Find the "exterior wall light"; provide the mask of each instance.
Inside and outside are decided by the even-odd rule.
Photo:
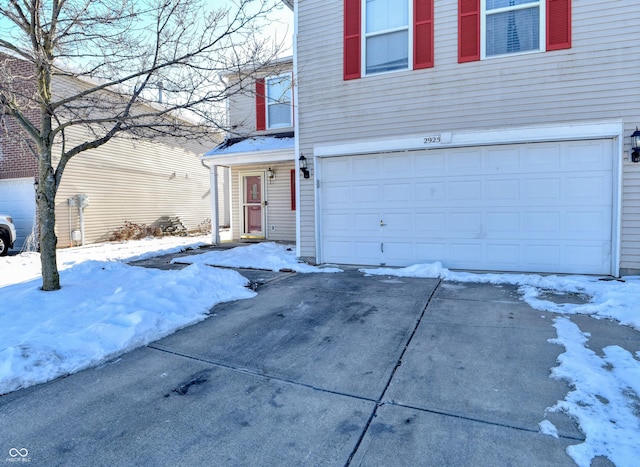
[[[635,163],[640,162],[640,132],[636,126],[636,129],[631,136],[631,146],[632,150],[631,157],[631,161]]]
[[[273,180],[275,177],[275,171],[273,170],[269,167],[267,170],[267,177],[270,179],[268,180]]]
[[[305,156],[304,155],[300,155],[299,160],[298,158],[300,171],[303,173],[304,178],[309,178],[310,176],[309,171],[307,168],[307,161]]]

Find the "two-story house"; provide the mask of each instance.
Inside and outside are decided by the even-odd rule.
[[[640,165],[631,160],[630,136],[640,123],[635,53],[640,43],[640,31],[635,24],[636,0],[381,0],[295,0],[297,143],[296,162],[303,155],[311,175],[307,180],[298,173],[297,255],[311,262],[395,266],[441,261],[446,268],[561,273],[626,274],[640,272]]]
[[[211,186],[219,188],[211,193],[218,196],[212,199],[214,220],[224,217],[222,197],[230,200],[230,237],[224,240],[245,241],[264,240],[294,242],[296,237],[296,186],[293,89],[293,62],[290,57],[276,61],[258,72],[251,70],[247,73],[228,73],[222,77],[229,81],[230,93],[227,106],[229,132],[225,141],[203,155],[203,161],[212,168]],[[213,242],[217,244],[221,240],[216,234],[220,230],[213,225]]]

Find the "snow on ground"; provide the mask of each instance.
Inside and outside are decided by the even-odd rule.
[[[275,243],[265,242],[228,250],[210,251],[202,254],[175,258],[171,263],[194,264],[199,264],[213,266],[262,269],[274,271],[289,270],[304,273],[320,272],[331,273],[343,272],[340,268],[330,267],[318,267],[299,262],[295,257],[294,247]]]
[[[196,248],[210,244],[210,236],[200,236],[198,237],[170,237],[154,238],[150,237],[144,240],[103,243],[58,250],[57,260],[59,271],[64,270],[89,259],[100,261],[133,261],[161,255],[179,252],[189,248]],[[11,284],[41,277],[40,254],[32,252],[27,252],[14,256],[8,256],[0,259],[0,287]]]
[[[449,281],[516,285],[520,286],[519,291],[523,296],[523,300],[533,308],[539,310],[565,314],[585,314],[600,318],[611,318],[640,331],[640,277],[625,277],[624,281],[610,280],[604,281],[595,276],[560,276],[556,275],[544,276],[533,274],[500,274],[492,273],[480,274],[452,271],[443,267],[440,262],[426,264],[419,264],[403,268],[388,268],[360,269],[364,273],[374,275],[390,275],[403,277],[438,278]],[[557,304],[553,302],[539,299],[538,297],[549,291],[559,293],[578,294],[592,298],[588,304]]]
[[[0,258],[0,394],[56,378],[97,364],[206,318],[208,312],[216,303],[252,297],[255,293],[246,288],[248,280],[235,271],[204,266],[211,265],[305,272],[341,272],[338,268],[320,268],[297,262],[293,248],[272,243],[262,243],[221,251],[213,251],[181,258],[176,261],[191,264],[182,270],[160,270],[129,266],[125,262],[176,252],[208,244],[208,238],[168,238],[103,244],[59,250],[58,261],[63,289],[55,292],[41,292],[40,259],[36,252]],[[548,276],[517,274],[476,274],[450,271],[435,263],[399,268],[361,269],[364,274],[436,278],[452,281],[518,285],[523,298],[533,308],[566,315],[554,320],[558,337],[549,342],[565,347],[550,377],[566,380],[572,389],[565,399],[556,403],[549,411],[564,411],[575,417],[586,437],[586,442],[569,447],[566,452],[581,466],[588,466],[594,457],[604,454],[618,466],[637,465],[640,453],[640,369],[640,349],[634,355],[618,346],[605,347],[600,357],[587,347],[588,337],[567,316],[578,313],[615,319],[640,331],[640,277],[627,277],[624,282],[604,281],[588,276]],[[557,304],[539,298],[549,291],[584,295],[591,298],[587,304]],[[546,419],[540,422],[540,433],[558,437],[556,428]]]
[[[637,466],[640,458],[640,387],[640,364],[630,352],[616,345],[604,347],[602,358],[586,346],[589,335],[581,331],[576,324],[565,317],[559,317],[554,320],[558,338],[549,341],[565,347],[565,352],[558,357],[559,366],[552,368],[551,378],[566,380],[573,389],[564,399],[547,409],[552,412],[566,412],[575,418],[586,438],[584,443],[569,446],[566,451],[580,467],[590,467],[592,459],[598,456],[605,456],[617,466]],[[636,352],[639,359],[640,352]]]
[[[602,348],[603,358],[587,347],[589,335],[583,332],[568,317],[562,316],[553,320],[558,337],[549,341],[566,349],[558,358],[559,366],[552,368],[551,377],[566,381],[572,389],[563,400],[548,408],[548,412],[564,412],[575,418],[585,436],[585,442],[568,447],[567,452],[580,467],[589,467],[596,456],[605,456],[619,467],[636,467],[640,457],[640,349],[635,355],[616,345]],[[598,318],[611,318],[640,332],[640,277],[625,277],[623,281],[603,281],[591,276],[545,276],[530,274],[479,274],[450,271],[437,262],[430,264],[419,264],[403,268],[360,269],[365,274],[407,277],[440,278],[448,281],[517,285],[524,301],[535,309],[566,315],[583,314]],[[578,294],[590,300],[584,304],[559,304],[538,298],[546,292],[561,294]],[[542,420],[539,425],[541,434],[558,437],[557,428],[548,420]]]

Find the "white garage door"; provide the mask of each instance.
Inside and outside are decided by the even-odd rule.
[[[17,239],[13,249],[17,251],[21,250],[26,239],[32,231],[35,219],[35,195],[33,182],[33,178],[22,178],[18,179],[6,179],[0,180],[0,213],[10,215],[13,219],[17,233]]]
[[[612,256],[613,140],[583,141],[508,145],[324,158],[320,162],[320,261],[347,264],[404,266],[417,263],[440,261],[448,268],[511,271],[610,274]]]

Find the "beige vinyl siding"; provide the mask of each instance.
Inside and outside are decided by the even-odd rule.
[[[255,81],[257,78],[275,76],[286,73],[292,72],[292,60],[285,60],[276,64],[267,71],[258,73],[253,77],[244,79],[241,90],[232,87],[232,92],[228,100],[228,115],[230,131],[228,136],[233,137],[260,134],[268,135],[269,134],[293,131],[294,126],[256,132],[256,106]],[[230,81],[234,82],[233,77],[229,77]]]
[[[298,3],[298,91],[300,151],[307,155],[313,154],[313,145],[458,131],[614,119],[623,120],[625,124],[625,150],[628,149],[628,136],[640,122],[640,113],[637,108],[636,67],[632,58],[640,41],[640,33],[629,14],[637,5],[635,0],[604,2],[597,0],[574,0],[572,6],[572,49],[516,55],[460,64],[457,60],[457,2],[435,0],[435,68],[422,70],[393,72],[344,81],[342,75],[343,2],[339,0],[308,0]],[[622,164],[623,180],[621,268],[640,268],[640,199],[635,188],[640,182],[640,164],[632,164],[625,159]],[[313,182],[301,180],[301,257],[315,257],[314,188]]]
[[[80,230],[78,207],[69,208],[67,200],[81,193],[89,197],[89,205],[84,209],[85,232],[85,243],[93,243],[107,240],[113,231],[123,226],[125,221],[141,224],[153,225],[161,216],[177,216],[185,227],[192,232],[211,217],[210,202],[209,171],[199,161],[200,153],[193,150],[187,150],[182,146],[131,140],[125,136],[112,140],[99,148],[82,153],[71,159],[64,173],[56,199],[56,231],[59,247],[71,246],[70,230]]]
[[[295,227],[295,211],[291,209],[291,199],[290,170],[294,169],[293,161],[288,163],[274,163],[266,167],[262,165],[250,165],[235,167],[231,169],[232,203],[233,208],[231,214],[232,220],[231,231],[233,240],[239,240],[242,233],[241,212],[241,192],[240,177],[243,172],[265,172],[268,167],[272,168],[277,176],[271,181],[265,180],[265,198],[268,202],[266,216],[266,239],[273,241],[290,242],[295,243],[296,234]],[[271,226],[275,226],[275,230],[271,230]]]

